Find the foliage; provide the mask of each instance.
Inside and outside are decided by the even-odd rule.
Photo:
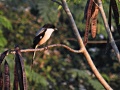
[[[86,83],[86,86],[88,84],[92,86],[94,90],[104,90],[104,88],[100,83],[100,82],[95,79],[92,79],[89,75],[90,72],[88,70],[88,74],[86,70],[82,70],[72,69],[67,71],[70,73],[71,73],[73,78],[77,78],[78,76],[79,79],[83,79],[83,81],[82,83]],[[88,83],[84,82],[85,81],[89,82]]]
[[[38,5],[37,9],[40,11],[38,12],[39,14],[43,19],[45,23],[50,23],[48,22],[52,23],[56,22],[57,14],[58,10],[57,12],[57,7],[55,3],[47,1],[49,2],[44,1],[46,0],[42,1],[44,0],[40,0],[37,5]],[[50,8],[48,9],[47,7],[52,7]],[[54,5],[54,7],[53,7],[50,6]],[[55,6],[56,6],[56,7],[55,8]],[[48,12],[50,13],[47,13]]]
[[[3,30],[6,29],[12,30],[12,26],[10,21],[4,16],[2,11],[0,11],[0,47],[4,47],[7,43],[7,41],[3,34]]]

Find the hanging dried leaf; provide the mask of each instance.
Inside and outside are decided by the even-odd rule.
[[[20,51],[19,47],[17,47],[15,48],[16,52],[15,58],[16,68],[17,74],[20,88],[20,90],[27,90],[27,85],[26,76],[25,72],[23,59],[21,54]]]
[[[22,69],[20,63],[19,56],[16,50],[15,64],[16,64],[17,74],[19,83],[20,89],[21,90],[25,90],[23,89],[24,87],[23,82],[22,77],[23,79],[22,73]]]
[[[0,90],[2,90],[3,86],[3,76],[1,70],[0,71]]]
[[[14,85],[13,90],[18,90],[18,77],[16,69],[17,70],[16,64],[15,62],[14,74]]]
[[[7,50],[3,52],[0,56],[0,66],[5,57],[8,53],[10,51]]]
[[[91,20],[91,33],[93,38],[97,37],[96,36],[97,30],[97,18],[99,11],[98,5],[97,7],[94,3],[93,5],[95,6],[95,9],[92,15]]]
[[[0,66],[3,61],[5,57],[8,53],[8,50],[4,51],[0,56]],[[3,78],[1,70],[1,65],[0,68],[0,90],[2,90],[3,86]]]
[[[17,53],[19,53],[20,61],[22,68],[23,81],[24,86],[24,90],[27,90],[27,83],[25,70],[24,63],[24,61],[21,55],[20,51]]]
[[[4,68],[4,90],[10,90],[10,78],[9,67],[7,61],[5,59]]]
[[[84,42],[85,46],[86,45],[88,40],[89,30],[90,23],[91,13],[93,2],[93,0],[90,0],[89,3],[87,13],[86,25],[85,29]]]

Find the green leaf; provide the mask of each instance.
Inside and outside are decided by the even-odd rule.
[[[10,21],[4,16],[0,15],[0,26],[4,26],[6,28],[10,30],[12,30],[12,25]]]
[[[7,41],[4,37],[0,37],[0,47],[5,47],[3,46],[7,45]]]

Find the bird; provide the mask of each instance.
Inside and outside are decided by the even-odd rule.
[[[39,46],[43,45],[50,37],[55,30],[59,30],[52,24],[48,24],[50,23],[43,25],[37,32],[33,40],[33,44],[32,48],[35,49]],[[33,59],[34,61],[35,55],[36,51],[35,53],[34,51]],[[32,62],[33,64],[33,61]]]

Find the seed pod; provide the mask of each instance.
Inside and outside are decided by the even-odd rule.
[[[0,66],[5,57],[8,53],[8,50],[4,51],[0,56]]]
[[[27,90],[27,85],[26,76],[25,72],[23,59],[21,54],[20,51],[19,47],[16,47],[15,50],[16,51],[15,58],[16,70],[18,78],[20,89],[21,90]]]
[[[89,32],[90,20],[91,16],[91,12],[93,4],[93,0],[90,0],[89,3],[87,13],[86,25],[85,29],[84,42],[85,46],[87,44]]]
[[[94,39],[96,37],[97,29],[97,19],[95,19],[91,21],[91,34]]]
[[[94,3],[95,7],[95,9],[92,15],[91,20],[91,33],[93,38],[97,37],[96,36],[97,30],[97,18],[99,11],[98,5],[97,7]]]
[[[4,90],[10,90],[10,78],[9,67],[7,61],[5,59],[4,68]]]
[[[13,90],[18,90],[18,77],[16,64],[15,62],[14,74],[14,85]]]
[[[0,71],[0,90],[2,90],[3,86],[3,76],[1,70]]]

